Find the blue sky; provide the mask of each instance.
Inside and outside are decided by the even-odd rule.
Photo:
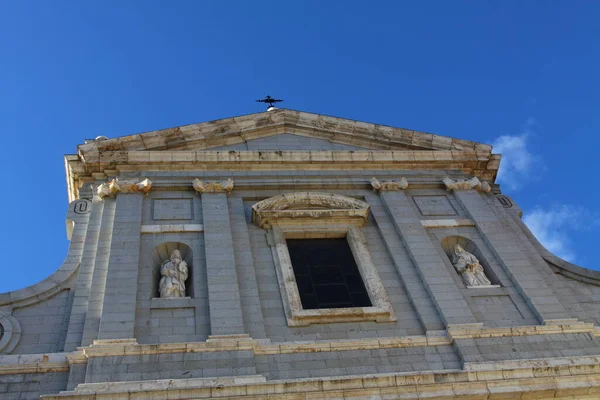
[[[267,94],[285,99],[283,107],[401,127],[489,143],[505,155],[500,184],[524,208],[526,221],[551,250],[585,267],[600,270],[597,252],[600,227],[596,170],[600,127],[600,45],[600,2],[584,1],[523,2],[519,1],[430,1],[414,2],[352,1],[240,2],[220,1],[54,1],[0,2],[0,128],[4,194],[0,198],[5,228],[0,233],[5,273],[0,292],[17,289],[46,277],[60,266],[67,250],[64,216],[68,205],[62,154],[76,152],[76,145],[99,135],[112,137],[262,111],[263,107],[253,101]]]

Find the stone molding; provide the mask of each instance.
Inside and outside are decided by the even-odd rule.
[[[348,170],[361,171],[366,169],[411,170],[430,169],[443,170],[457,170],[489,180],[495,179],[498,166],[499,155],[484,154],[473,151],[377,150],[333,151],[324,150],[302,151],[221,151],[209,150],[203,151],[187,150],[165,151],[105,151],[101,156],[82,159],[78,156],[69,155],[65,156],[69,195],[71,200],[78,198],[79,188],[84,182],[89,182],[94,174],[98,173],[110,175],[116,171],[146,173],[150,171],[193,171],[197,173],[198,169],[209,171],[223,170],[268,171],[279,170],[288,171],[311,170],[315,171],[336,170]]]
[[[457,219],[435,219],[421,220],[421,223],[424,228],[451,228],[467,226],[475,226],[474,222],[470,219],[464,218],[459,218]]]
[[[378,192],[383,191],[387,191],[404,190],[408,188],[408,183],[407,179],[403,177],[399,180],[391,180],[381,181],[374,177],[369,181],[374,191]]]
[[[442,180],[445,185],[448,191],[459,190],[467,190],[474,189],[481,192],[487,193],[491,191],[491,187],[487,181],[482,182],[476,177],[468,179],[460,180],[456,180],[446,177]]]
[[[386,322],[396,321],[395,313],[366,246],[366,240],[359,227],[351,224],[345,226],[335,225],[326,222],[317,224],[313,223],[309,225],[273,225],[272,232],[271,248],[274,260],[288,326],[307,326],[312,324],[327,323],[367,321]],[[289,253],[285,238],[317,238],[333,238],[346,237],[351,250],[372,303],[372,307],[358,307],[323,309],[303,309]]]
[[[150,190],[153,182],[148,179],[144,179],[140,181],[136,179],[124,179],[120,180],[116,178],[108,182],[98,186],[97,191],[97,195],[102,199],[108,197],[112,197],[119,193],[127,194],[130,193],[140,193],[147,194]]]
[[[600,367],[596,357],[576,357],[563,359],[540,359],[531,364],[526,362],[511,368],[497,368],[500,364],[490,363],[482,368],[468,371],[456,370],[371,374],[362,375],[278,380],[268,381],[261,375],[238,376],[225,378],[168,379],[149,381],[86,383],[78,385],[74,390],[40,397],[46,400],[57,400],[65,398],[94,399],[99,397],[152,398],[167,398],[175,400],[194,398],[210,398],[263,399],[267,398],[298,399],[354,398],[359,399],[386,398],[421,399],[425,398],[448,399],[480,398],[485,399],[508,398],[520,398],[523,393],[534,398],[563,398],[596,399],[600,388]]]
[[[141,233],[144,234],[166,233],[189,232],[203,232],[204,228],[202,224],[173,224],[151,225],[141,225]]]
[[[49,353],[47,354],[30,354],[8,355],[0,355],[0,375],[27,374],[69,371],[70,365],[68,361],[68,356],[74,353]]]
[[[324,139],[334,142],[379,149],[397,149],[450,150],[462,151],[467,150],[490,153],[492,149],[491,145],[416,131],[288,109],[276,109],[278,110],[246,115],[154,131],[101,141],[92,141],[78,146],[78,154],[85,159],[102,154],[110,150],[127,151],[179,149],[196,149],[200,150],[240,143],[259,138],[285,133]]]
[[[509,328],[487,328],[479,324],[472,324],[449,326],[447,335],[431,336],[426,335],[382,338],[346,339],[272,343],[269,339],[254,339],[247,337],[232,338],[227,340],[213,340],[201,342],[170,343],[158,344],[138,344],[135,339],[100,340],[91,345],[70,353],[60,353],[13,355],[0,355],[0,374],[47,372],[57,370],[64,370],[71,364],[86,363],[89,358],[96,357],[182,353],[213,352],[243,350],[251,350],[256,355],[267,355],[359,350],[400,348],[451,345],[455,339],[467,339],[585,333],[594,333],[594,324],[577,322],[563,325],[549,325],[521,326]],[[573,361],[591,359],[585,364],[597,364],[599,369],[598,356],[582,356],[580,357],[555,357],[532,363],[532,360],[510,360],[498,362],[509,368],[537,365],[574,365]],[[488,363],[469,363],[474,365],[464,369],[482,370],[492,362]]]
[[[585,333],[594,334],[596,330],[595,324],[576,321],[572,322],[561,324],[536,325],[530,326],[522,326],[495,328],[491,328],[472,326],[462,326],[458,325],[454,326],[450,325],[447,330],[448,336],[452,339],[465,339],[488,338],[498,337],[521,336],[546,335],[574,333]]]
[[[197,178],[192,183],[194,190],[199,193],[225,193],[229,194],[233,189],[234,183],[232,178],[227,178],[226,180],[216,181],[207,181],[201,180]]]
[[[22,331],[20,324],[16,318],[11,315],[0,315],[0,325],[2,329],[2,334],[0,337],[0,354],[3,353],[10,354],[18,344],[20,340]]]
[[[328,221],[332,223],[347,223],[351,221],[362,227],[366,222],[370,207],[366,202],[349,197],[332,193],[310,192],[294,192],[269,198],[252,205],[252,222],[262,228],[267,228],[274,224],[284,224],[309,225],[318,220]]]

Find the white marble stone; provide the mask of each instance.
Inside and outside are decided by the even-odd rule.
[[[233,178],[227,178],[226,180],[218,181],[207,181],[196,179],[192,182],[193,187],[197,192],[202,193],[218,193],[223,192],[228,193],[232,191],[234,186]]]
[[[374,177],[370,179],[370,183],[374,190],[378,192],[380,191],[384,191],[403,190],[408,188],[408,183],[407,179],[403,177],[399,180],[395,181],[396,180],[391,180],[381,181]]]
[[[466,286],[470,288],[483,286],[488,287],[492,285],[485,273],[478,259],[472,254],[463,249],[459,244],[456,244],[453,249],[453,255],[452,262],[455,268],[462,278]]]

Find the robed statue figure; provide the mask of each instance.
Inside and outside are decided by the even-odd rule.
[[[185,297],[185,282],[188,276],[188,272],[187,263],[183,260],[179,250],[173,250],[170,259],[164,262],[161,266],[160,272],[162,277],[159,283],[160,298],[170,298]]]
[[[453,257],[452,262],[455,268],[460,274],[467,287],[478,286],[486,286],[492,284],[485,274],[482,266],[477,258],[472,254],[463,249],[459,244],[456,244],[453,249],[454,254]]]

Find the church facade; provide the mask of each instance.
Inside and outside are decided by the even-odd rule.
[[[443,399],[600,398],[600,273],[570,264],[547,251],[521,221],[521,208],[495,182],[501,159],[489,145],[397,128],[272,107],[266,112],[111,139],[100,137],[77,146],[77,154],[64,156],[70,201],[66,218],[70,246],[63,265],[45,280],[27,288],[0,295],[0,399],[88,400],[105,399]]]

